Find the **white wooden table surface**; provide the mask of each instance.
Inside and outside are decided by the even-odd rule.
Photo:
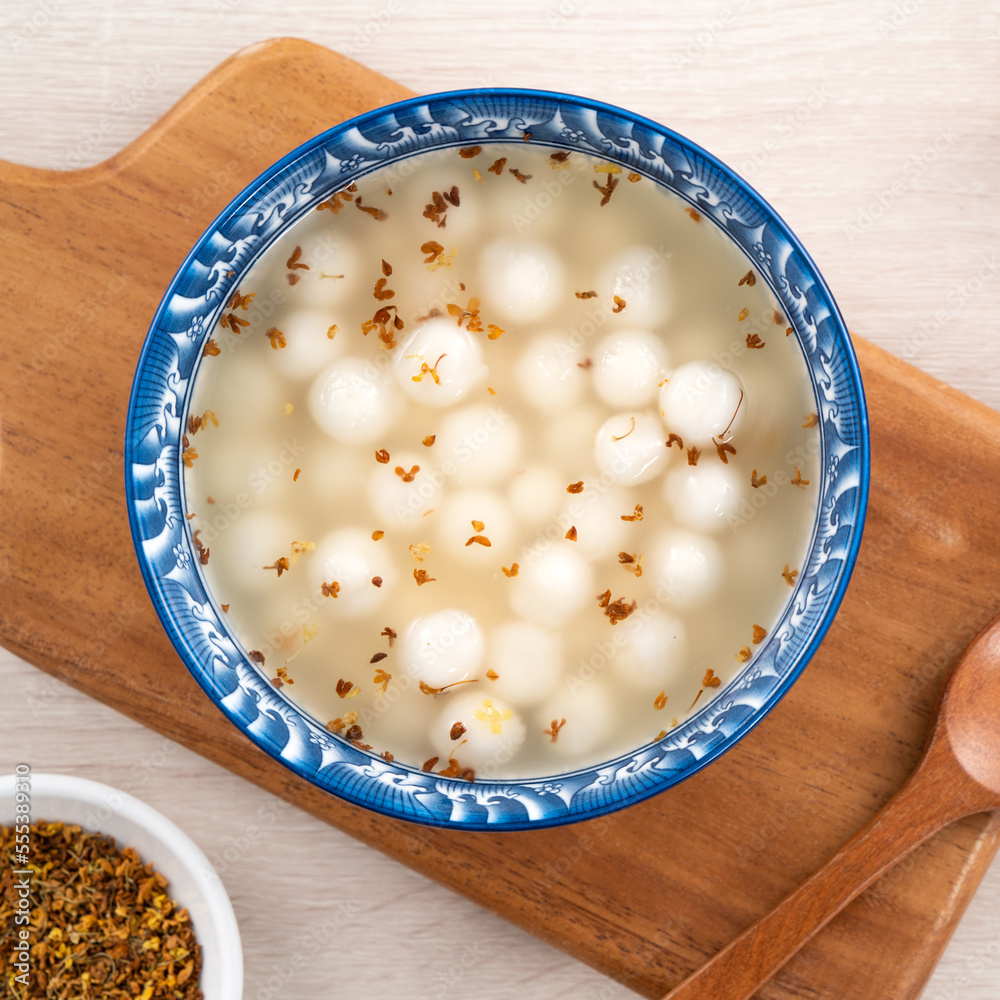
[[[320,0],[3,0],[0,17],[0,157],[35,166],[67,168],[101,161],[148,127],[200,78],[239,47],[271,37],[295,34],[344,52],[419,92],[483,85],[539,86],[602,98],[663,121],[712,150],[755,184],[799,234],[829,281],[852,330],[1000,409],[1000,137],[1000,5],[994,0],[771,0],[649,2],[562,0],[324,2]],[[185,828],[217,865],[235,906],[245,944],[247,1000],[311,1000],[347,991],[366,1000],[514,996],[606,1000],[629,991],[326,825],[0,651],[0,772],[24,759],[35,769],[78,774],[130,789]],[[926,991],[924,1000],[994,1000],[1000,993],[1000,859],[987,877]]]

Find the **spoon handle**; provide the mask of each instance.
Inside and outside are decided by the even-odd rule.
[[[961,794],[961,784],[942,755],[930,754],[890,802],[857,834],[823,866],[772,910],[671,991],[663,1000],[747,1000],[816,933],[849,902],[888,869],[943,826],[979,810],[978,803],[966,800]]]

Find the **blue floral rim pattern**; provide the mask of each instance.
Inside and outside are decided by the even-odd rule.
[[[130,397],[125,443],[125,485],[132,535],[145,582],[164,628],[188,669],[222,713],[264,751],[303,778],[349,801],[400,819],[459,828],[505,830],[544,827],[595,817],[658,793],[699,771],[745,736],[787,692],[811,658],[836,615],[856,560],[868,497],[869,447],[866,405],[856,358],[837,306],[812,260],[777,214],[752,188],[708,152],[661,125],[601,102],[541,91],[482,89],[411,99],[368,113],[334,127],[285,156],[242,191],[209,227],[180,267],[164,296],[145,341]],[[656,181],[681,196],[739,245],[778,297],[804,353],[813,380],[820,420],[822,475],[818,515],[810,552],[782,618],[748,666],[697,713],[661,740],[598,766],[540,779],[471,782],[440,777],[358,750],[297,709],[245,657],[204,586],[183,512],[181,440],[194,375],[205,343],[232,291],[264,248],[308,209],[372,170],[433,148],[523,139],[527,131],[533,143],[597,154]]]

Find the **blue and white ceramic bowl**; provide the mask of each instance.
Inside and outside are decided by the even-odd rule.
[[[869,440],[863,389],[849,336],[832,296],[810,257],[775,211],[739,177],[703,149],[663,126],[598,101],[540,91],[491,89],[448,93],[401,102],[340,124],[288,154],[252,182],[214,221],[183,262],[155,315],[141,355],[130,400],[125,443],[126,493],[135,548],[150,596],[166,631],[185,664],[222,713],[264,751],[302,777],[354,803],[394,817],[455,828],[512,830],[561,824],[607,813],[669,788],[714,761],[750,731],[788,691],[816,650],[840,604],[858,552],[868,494]],[[783,616],[747,668],[666,738],[594,767],[537,779],[469,782],[441,777],[361,751],[333,734],[286,699],[250,661],[207,592],[186,522],[180,443],[198,360],[225,303],[253,262],[298,218],[363,174],[431,149],[521,139],[530,130],[532,143],[598,154],[671,189],[735,242],[781,302],[810,370],[820,422],[821,459],[820,503],[810,550]]]

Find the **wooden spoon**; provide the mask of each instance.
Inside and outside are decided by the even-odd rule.
[[[664,1000],[747,1000],[826,923],[878,877],[944,826],[967,816],[1000,808],[1000,616],[996,617],[968,646],[955,668],[943,692],[924,753],[911,777],[881,811],[823,867],[784,899],[776,908],[749,928],[665,997]]]

